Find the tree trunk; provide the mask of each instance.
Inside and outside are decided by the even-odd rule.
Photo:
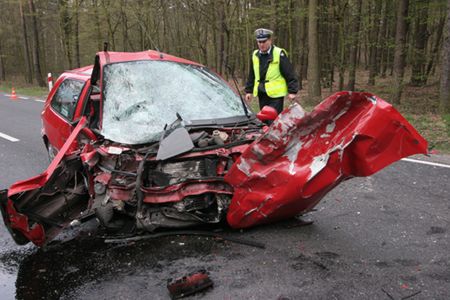
[[[408,25],[407,22],[408,12],[409,0],[399,0],[398,4],[397,13],[396,35],[395,40],[394,65],[394,88],[392,96],[392,101],[397,104],[401,104],[401,98],[403,87],[403,80],[405,65],[405,56],[406,52],[405,48],[407,29]]]
[[[23,5],[22,0],[20,0],[19,3],[19,10],[20,14],[23,40],[24,55],[26,67],[26,71],[25,78],[26,82],[30,84],[32,83],[32,67],[31,63],[29,46],[27,32],[26,22],[25,17],[23,11]]]
[[[68,4],[66,0],[62,0],[58,2],[60,14],[60,24],[62,28],[62,39],[64,46],[65,52],[69,66],[69,70],[73,68],[72,56],[71,41],[72,28],[71,23],[71,18],[69,13]]]
[[[218,53],[219,59],[219,67],[218,72],[221,74],[225,73],[224,72],[225,52],[225,41],[226,29],[226,24],[225,17],[226,19],[225,10],[225,0],[221,0],[220,2],[219,17],[220,27],[221,29],[219,33],[220,36],[219,41],[220,45],[219,46],[219,55]]]
[[[329,46],[325,48],[326,50],[326,67],[321,71],[325,73],[325,84],[328,88],[331,93],[333,89],[334,77],[334,70],[336,66],[338,60],[339,61],[336,57],[338,56],[336,50],[338,47],[338,35],[339,29],[335,30],[340,24],[341,22],[337,20],[338,26],[335,24],[331,24],[327,21],[324,37],[325,43],[321,43]],[[335,10],[333,0],[328,8],[327,15],[330,20],[336,20]]]
[[[301,13],[300,18],[300,43],[299,48],[300,46],[299,53],[298,70],[300,89],[304,88],[303,87],[303,83],[302,82],[305,77],[307,77],[307,19],[305,15]]]
[[[319,49],[318,40],[317,8],[318,2],[317,0],[309,0],[308,25],[308,73],[307,77],[308,81],[308,95],[310,99],[316,102],[321,95],[320,78]]]
[[[387,1],[383,1],[381,11],[379,26],[377,42],[376,68],[376,75],[380,75],[382,70],[381,66],[383,59],[384,55],[386,54],[385,49],[386,51],[386,43],[385,36],[387,25],[387,8],[388,4]]]
[[[391,48],[390,44],[390,32],[391,28],[390,24],[391,20],[389,12],[392,8],[392,4],[387,1],[385,3],[384,10],[383,21],[381,33],[381,42],[382,40],[381,46],[380,69],[381,77],[385,79],[391,53],[390,48]]]
[[[116,30],[118,23],[114,24],[112,22],[112,17],[113,17],[110,11],[111,2],[104,0],[102,2],[102,5],[105,13],[105,17],[108,27],[108,42],[110,46],[109,50],[111,50],[116,51],[115,36]]]
[[[419,6],[416,12],[415,37],[415,43],[413,53],[412,71],[411,80],[411,84],[414,86],[422,86],[426,84],[427,79],[426,72],[425,68],[426,60],[425,52],[428,40],[428,33],[427,29],[428,17],[428,10],[429,0],[423,0],[415,5]]]
[[[356,76],[357,56],[357,52],[359,41],[360,16],[361,12],[361,0],[353,0],[351,8],[352,12],[352,29],[351,34],[352,38],[350,42],[350,46],[349,69],[349,77],[347,86],[347,90],[354,91],[355,89],[356,79],[355,81]]]
[[[6,74],[4,61],[2,48],[2,44],[0,42],[0,79],[1,81],[5,81],[6,79]]]
[[[371,22],[371,31],[369,43],[370,44],[369,49],[369,73],[368,86],[375,86],[375,77],[377,74],[377,50],[379,49],[378,40],[381,10],[382,0],[377,0],[375,4],[375,8],[374,13],[371,14],[372,21]]]
[[[345,61],[346,52],[345,33],[345,22],[341,17],[339,21],[338,43],[339,64],[338,68],[339,72],[338,91],[339,91],[343,90],[344,86]]]
[[[126,11],[126,7],[127,5],[126,0],[122,0],[120,6],[121,17],[122,33],[122,48],[125,52],[129,51],[128,48],[129,44],[128,29],[128,23]]]
[[[445,39],[443,44],[442,53],[442,65],[441,69],[440,90],[440,105],[439,107],[442,114],[450,114],[450,0],[448,0],[447,6],[447,19],[445,31]]]
[[[292,55],[293,51],[293,33],[292,35],[293,29],[292,30],[293,24],[293,20],[292,13],[291,13],[294,9],[294,5],[292,0],[288,0],[288,8],[287,15],[288,21],[287,19],[288,27],[288,40],[289,54]]]
[[[79,32],[79,7],[81,4],[82,0],[75,0],[75,4],[74,2],[75,7],[74,10],[75,10],[74,15],[75,13],[75,51],[76,61],[76,65],[79,69],[81,67],[80,56],[80,51]]]
[[[92,0],[92,2],[94,17],[95,27],[97,43],[97,51],[101,51],[102,49],[102,38],[101,34],[100,23],[98,7],[98,1],[96,0]],[[142,28],[140,25],[139,27],[141,30],[141,37],[143,40]]]
[[[436,39],[429,58],[426,70],[426,77],[428,78],[435,64],[439,51],[445,25],[446,17],[445,15],[441,16],[437,29],[436,38]]]
[[[34,47],[33,55],[34,69],[35,77],[37,80],[39,86],[45,86],[46,84],[42,77],[40,62],[39,46],[39,37],[37,25],[36,11],[34,5],[33,0],[29,0],[29,7],[32,19],[32,31],[34,38]]]

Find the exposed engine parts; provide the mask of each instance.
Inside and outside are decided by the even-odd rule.
[[[155,160],[149,147],[146,154],[142,155],[138,148],[132,156],[132,149],[122,153],[120,157],[103,153],[98,164],[100,172],[94,174],[95,212],[101,224],[109,230],[118,230],[123,227],[125,222],[135,222],[135,229],[151,232],[159,228],[182,228],[204,223],[218,223],[224,220],[231,199],[232,188],[222,179],[234,162],[233,149],[227,153],[213,150],[209,155],[194,155],[180,159],[164,160]],[[241,135],[241,130],[235,130],[230,134],[216,129],[208,133],[204,130],[191,133],[191,138],[195,146],[200,148],[215,146],[222,147],[230,142],[242,141],[248,143],[252,141],[252,136]],[[125,173],[139,165],[137,175]]]

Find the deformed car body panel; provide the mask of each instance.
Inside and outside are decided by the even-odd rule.
[[[46,241],[50,240],[54,237],[72,220],[79,216],[80,212],[86,209],[87,205],[87,201],[79,201],[79,196],[85,196],[80,191],[80,183],[70,192],[77,197],[68,197],[62,194],[71,178],[64,177],[72,174],[64,167],[62,163],[64,157],[69,151],[79,134],[87,123],[86,117],[82,117],[64,145],[49,166],[46,171],[39,175],[26,180],[14,183],[8,190],[7,197],[2,198],[0,204],[2,208],[3,217],[6,225],[10,231],[14,232],[13,237],[18,244],[23,244],[24,240],[29,240],[39,246],[44,245]],[[74,172],[78,172],[79,167],[75,167]],[[55,214],[59,216],[58,220],[54,219]]]
[[[266,133],[246,149],[224,178],[234,189],[234,194],[228,211],[227,220],[232,227],[240,228],[287,218],[312,209],[328,191],[345,179],[357,176],[369,176],[401,158],[419,153],[427,153],[427,142],[390,104],[369,93],[339,92],[327,98],[310,113],[305,115],[297,104],[285,110],[274,122]]]

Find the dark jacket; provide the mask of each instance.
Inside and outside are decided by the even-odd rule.
[[[284,51],[282,51],[280,58],[280,71],[281,75],[285,78],[288,88],[288,93],[293,94],[297,93],[299,89],[299,85],[297,77],[294,71],[293,67]],[[273,44],[269,52],[270,53],[263,54],[258,51],[257,54],[260,60],[260,83],[258,89],[258,93],[262,92],[265,93],[264,83],[269,64],[273,59]],[[250,62],[250,68],[245,90],[246,93],[253,93],[253,90],[255,78],[253,67],[253,60],[251,57]]]

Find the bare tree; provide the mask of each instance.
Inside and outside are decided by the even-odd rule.
[[[423,0],[415,5],[419,6],[418,7],[415,16],[416,18],[414,36],[415,40],[414,44],[412,68],[411,83],[414,86],[421,86],[425,84],[427,80],[426,71],[426,59],[425,52],[429,36],[427,28],[428,22],[428,10],[429,0]]]
[[[431,52],[431,54],[427,56],[429,56],[427,65],[426,70],[426,77],[428,78],[434,68],[436,64],[437,58],[439,55],[439,50],[441,46],[442,36],[443,38],[443,33],[446,22],[446,15],[442,14],[439,20],[436,31],[436,37],[433,44]]]
[[[444,114],[450,113],[450,17],[447,17],[446,25],[445,31],[446,31],[445,35],[445,39],[442,51],[442,64],[441,68],[440,91],[440,112]],[[450,0],[448,0],[447,7],[448,16],[450,16]]]
[[[32,68],[31,63],[29,46],[27,32],[26,22],[23,10],[23,5],[22,0],[19,0],[18,5],[19,3],[19,10],[21,22],[23,43],[24,55],[25,62],[26,68],[25,79],[27,83],[32,83]]]
[[[377,73],[377,58],[379,46],[378,41],[379,32],[380,28],[381,12],[383,1],[379,0],[375,2],[375,6],[374,11],[371,15],[371,25],[370,23],[371,28],[369,38],[369,74],[368,85],[375,86],[375,77]]]
[[[318,0],[309,0],[308,39],[308,70],[307,74],[308,84],[308,94],[309,98],[313,100],[317,100],[321,96],[320,75],[319,52],[317,22],[317,12]]]
[[[349,77],[347,86],[347,90],[353,91],[355,90],[356,76],[357,54],[359,39],[360,18],[361,10],[361,0],[352,0],[351,4],[352,16],[352,25],[350,45]]]
[[[394,64],[394,88],[392,98],[394,103],[400,104],[403,87],[403,80],[405,65],[405,60],[406,48],[405,46],[406,42],[407,26],[408,28],[407,20],[408,12],[409,0],[399,0],[398,4],[397,15],[396,34],[395,41]]]
[[[67,0],[60,0],[58,2],[60,25],[62,33],[61,37],[64,48],[66,58],[68,63],[69,69],[73,69],[72,51],[71,40],[72,30],[71,19],[71,15],[69,11],[68,2]]]
[[[31,15],[32,20],[31,25],[32,23],[31,27],[34,39],[33,38],[34,42],[33,60],[35,77],[40,87],[41,86],[45,86],[45,83],[42,77],[40,61],[40,52],[39,47],[40,49],[39,40],[39,36],[38,32],[37,23],[36,11],[33,0],[29,0],[29,7]]]
[[[0,80],[4,81],[6,78],[5,65],[3,57],[2,46],[0,42]]]
[[[82,0],[75,0],[74,3],[74,10],[75,28],[75,50],[76,66],[79,68],[81,66],[80,55],[80,50],[79,31],[79,13],[80,5],[82,4]]]

